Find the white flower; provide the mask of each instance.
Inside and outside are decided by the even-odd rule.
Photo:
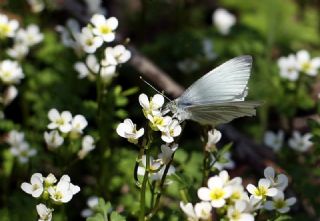
[[[50,186],[56,183],[57,181],[56,177],[51,173],[46,177],[45,177],[44,181],[47,186]]]
[[[230,206],[228,209],[227,213],[227,217],[228,217],[230,221],[254,221],[254,217],[252,214],[245,212],[246,208],[246,204],[244,201],[240,200],[235,203],[234,207]]]
[[[103,43],[103,42],[102,38],[98,36],[94,36],[92,32],[88,27],[83,27],[82,30],[81,34],[78,36],[78,40],[83,49],[86,53],[94,53]]]
[[[169,129],[168,127],[171,122],[172,122],[172,118],[170,116],[152,115],[149,114],[147,117],[148,121],[149,119],[149,124],[152,129],[152,130],[157,131],[168,131]],[[155,111],[154,113],[156,113]]]
[[[72,118],[72,116],[70,112],[68,111],[64,111],[60,114],[56,109],[51,109],[48,113],[48,118],[49,118],[51,122],[48,126],[49,129],[54,129],[58,128],[61,132],[66,133],[70,132],[72,128],[71,122]]]
[[[138,130],[136,128],[136,124],[132,124],[134,123],[129,119],[125,119],[124,122],[119,124],[116,130],[119,136],[124,137],[122,138],[127,138],[129,142],[136,144],[141,136],[143,136],[144,132],[144,128],[142,128]]]
[[[82,37],[81,39],[80,25],[76,20],[72,19],[68,19],[65,27],[60,25],[56,26],[56,30],[60,33],[60,37],[62,42],[65,46],[73,48],[79,55],[82,52],[83,48],[81,43]]]
[[[111,17],[107,19],[102,15],[100,14],[94,14],[90,20],[94,27],[92,31],[95,35],[102,37],[102,39],[106,42],[111,42],[115,39],[115,35],[114,31],[117,27],[118,25],[118,21],[115,17]]]
[[[88,124],[88,123],[84,116],[82,115],[77,115],[72,119],[71,126],[72,124],[72,128],[71,131],[82,134],[84,129],[85,129]]]
[[[201,187],[198,191],[198,196],[201,200],[206,201],[210,201],[212,206],[215,208],[219,208],[225,205],[226,201],[226,199],[230,197],[232,193],[232,189],[231,186],[227,186],[223,185],[225,184],[222,178],[218,176],[213,176],[215,177],[211,177],[208,181],[208,188],[206,187]]]
[[[284,132],[281,130],[279,130],[277,134],[272,132],[273,131],[267,131],[265,134],[264,139],[264,143],[268,146],[272,148],[276,152],[280,150],[283,144],[284,138]]]
[[[288,186],[288,178],[287,176],[283,174],[279,174],[276,176],[275,177],[275,172],[273,168],[271,167],[267,167],[264,171],[264,175],[266,179],[267,179],[271,182],[271,186],[276,188],[282,191]]]
[[[92,136],[88,135],[87,135],[83,137],[82,142],[82,147],[80,151],[78,152],[78,156],[81,160],[82,159],[90,152],[94,149],[95,149],[94,140]]]
[[[197,221],[200,219],[204,220],[208,220],[210,218],[211,214],[212,207],[210,203],[206,202],[202,202],[198,203],[193,207],[194,206],[190,203],[185,204],[182,202],[180,202],[180,207],[187,216],[188,217],[188,221]]]
[[[227,10],[220,8],[216,10],[215,10],[212,17],[214,25],[215,25],[218,30],[221,34],[225,35],[229,34],[231,27],[235,25],[236,21],[236,17],[232,14],[227,11]]]
[[[11,85],[12,86],[10,86],[5,90],[3,99],[3,103],[5,106],[10,104],[16,97],[18,95],[18,91],[16,87]]]
[[[255,187],[255,186],[251,184],[247,185],[247,188],[248,192],[252,194],[255,198],[260,199],[264,199],[268,196],[272,197],[276,195],[278,191],[276,188],[271,187],[271,182],[267,179],[260,179],[258,183],[258,187]]]
[[[57,130],[52,130],[54,131],[46,132],[44,133],[44,137],[45,141],[49,148],[56,148],[62,145],[64,141],[64,139],[59,133]]]
[[[177,66],[180,71],[186,74],[189,74],[198,69],[199,69],[199,63],[196,61],[192,59],[187,58],[187,59],[181,61],[177,63]]]
[[[102,7],[101,6],[102,1],[100,0],[85,0],[85,2],[87,6],[87,10],[90,15],[96,14],[96,13],[100,14],[104,14],[105,15],[107,10]]]
[[[37,44],[41,42],[42,41],[44,37],[42,33],[40,31],[38,26],[34,24],[28,25],[26,29],[19,29],[16,34],[15,39],[18,43],[28,46],[32,46]]]
[[[90,55],[87,56],[85,63],[83,62],[76,62],[74,66],[74,68],[79,74],[78,78],[79,77],[81,79],[87,77],[91,74],[96,74],[99,72],[100,68],[100,66],[97,59],[95,55],[90,54]]]
[[[319,67],[320,67],[320,57],[318,57],[311,59],[310,56],[309,52],[308,52],[305,50],[301,50],[297,52],[296,57],[297,57],[298,69],[303,72],[310,76],[314,76],[317,75]]]
[[[66,203],[70,201],[74,195],[80,191],[80,187],[72,184],[68,175],[63,175],[60,179],[56,186],[50,186],[48,189],[48,193],[50,194],[50,198],[55,202],[60,203]]]
[[[7,16],[3,14],[0,14],[0,38],[9,37],[14,37],[15,33],[19,26],[19,24],[17,20],[9,20]]]
[[[220,140],[222,136],[220,131],[219,131],[215,129],[208,131],[208,140],[206,145],[206,149],[207,151],[211,151],[211,149],[215,147],[215,146]]]
[[[249,213],[253,213],[258,210],[262,208],[262,202],[264,202],[260,199],[258,199],[251,195],[249,199],[249,197],[247,193],[246,193],[242,196],[245,196],[241,199],[246,203],[246,207],[245,211]]]
[[[303,135],[301,135],[298,131],[294,131],[292,135],[293,135],[288,141],[289,146],[293,149],[300,152],[304,152],[310,149],[310,146],[311,148],[313,144],[311,140],[310,139],[312,138],[312,134],[311,133],[307,133]]]
[[[102,65],[104,66],[115,65],[127,62],[130,58],[131,56],[131,52],[128,50],[122,45],[118,45],[114,47],[107,47],[105,50],[105,57],[101,62]]]
[[[168,143],[172,143],[174,141],[174,137],[180,136],[182,129],[178,121],[179,120],[175,120],[175,119],[170,122],[165,130],[162,130],[162,134],[161,138],[164,142]]]
[[[278,66],[280,70],[280,76],[285,79],[287,79],[291,81],[295,81],[297,80],[299,76],[299,72],[297,62],[295,55],[292,55],[292,54],[287,57],[282,57],[278,59]]]
[[[11,49],[10,47],[7,51],[7,54],[11,57],[18,60],[21,60],[26,57],[29,52],[29,48],[25,45],[20,43],[15,43]]]
[[[31,195],[36,198],[40,197],[42,194],[44,190],[43,183],[43,177],[41,173],[35,173],[31,176],[30,183],[25,182],[21,184],[21,189],[25,192]]]
[[[10,147],[10,151],[12,155],[17,157],[19,161],[19,162],[23,164],[28,162],[30,157],[35,156],[37,152],[36,149],[32,149],[30,148],[28,143],[24,142],[17,146],[12,146]]]
[[[165,167],[161,165],[161,160],[154,160],[153,157],[150,157],[149,160],[149,167],[150,171],[149,176],[152,181],[161,180],[165,170]],[[145,174],[147,162],[146,161],[146,157],[147,156],[143,155],[141,160],[142,164],[142,166],[140,166],[139,165],[137,174],[142,176]],[[169,176],[175,173],[175,166],[174,168],[171,164],[167,172],[167,176]]]
[[[235,167],[235,163],[232,159],[231,157],[231,153],[229,152],[224,152],[222,156],[220,158],[221,162],[217,161],[214,155],[213,154],[209,155],[211,156],[211,162],[213,163],[212,167],[215,168],[220,171],[224,169],[233,169]]]
[[[109,83],[114,76],[115,76],[116,72],[116,66],[114,65],[110,65],[108,66],[102,66],[100,73],[101,78],[104,83]]]
[[[93,210],[98,206],[99,202],[99,198],[96,196],[93,196],[89,197],[87,201],[87,206],[90,208],[87,208],[81,211],[81,216],[85,218],[92,216],[94,211]]]
[[[164,98],[162,95],[158,94],[154,95],[150,100],[150,102],[146,94],[140,94],[139,97],[139,102],[143,109],[143,112],[146,117],[149,115],[159,115],[160,111],[158,110],[163,106],[164,102]]]
[[[19,132],[15,130],[11,130],[8,134],[7,139],[6,137],[6,142],[10,144],[12,146],[19,146],[23,143],[25,142],[24,139],[24,134],[23,132]]]
[[[55,209],[48,208],[43,204],[41,203],[36,206],[36,208],[37,212],[39,216],[39,217],[38,221],[51,221],[52,217],[52,213],[54,210]]]
[[[171,147],[167,144],[165,145],[161,145],[161,154],[159,154],[159,158],[161,159],[163,164],[168,164],[172,159],[173,154],[174,154],[178,147],[178,145],[176,144],[172,145],[172,147]]]
[[[44,10],[45,6],[45,4],[43,0],[27,0],[28,3],[31,7],[32,12],[37,13],[38,13]]]
[[[0,78],[3,83],[8,84],[13,84],[20,83],[20,80],[25,77],[24,76],[23,72],[19,64],[15,61],[7,60],[5,60],[0,63]]]
[[[296,198],[294,197],[290,197],[292,198],[285,199],[284,196],[283,192],[279,191],[273,198],[272,196],[272,201],[267,201],[264,206],[266,210],[276,210],[280,213],[285,213],[289,212],[291,206],[296,203]]]

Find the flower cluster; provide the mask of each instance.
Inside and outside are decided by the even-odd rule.
[[[174,153],[178,148],[177,144],[173,143],[175,137],[179,136],[182,130],[178,120],[170,116],[164,116],[162,112],[162,108],[164,104],[164,97],[159,94],[154,95],[150,100],[144,93],[139,96],[139,102],[142,107],[143,113],[149,123],[149,128],[153,131],[161,131],[161,138],[166,144],[161,146],[161,153],[159,153],[157,160],[150,156],[148,157],[143,155],[140,160],[141,164],[138,168],[137,174],[143,176],[148,168],[149,175],[150,179],[154,181],[162,179],[165,171],[165,165],[168,165],[166,175],[170,175],[175,172],[175,168],[170,164]],[[127,139],[130,143],[138,144],[139,138],[143,136],[145,132],[144,127],[138,130],[136,125],[129,119],[125,119],[124,122],[119,124],[116,130],[119,136]]]
[[[285,79],[287,79],[290,81],[297,81],[300,75],[301,74],[305,74],[313,77],[316,76],[320,67],[320,57],[312,58],[311,57],[309,53],[305,50],[300,50],[295,54],[291,54],[287,57],[280,57],[278,60],[278,66],[280,70],[280,76]]]
[[[10,145],[10,151],[13,156],[17,157],[18,161],[23,164],[28,162],[30,157],[35,156],[37,152],[36,149],[30,148],[29,144],[25,141],[25,136],[23,132],[19,132],[15,130],[13,130],[9,132],[6,138],[6,142]]]
[[[22,79],[24,78],[24,74],[20,64],[19,63],[22,59],[26,57],[30,50],[29,48],[35,45],[40,43],[43,39],[43,35],[40,31],[38,26],[34,24],[29,25],[26,29],[19,27],[19,22],[13,19],[11,20],[5,15],[0,13],[0,41],[4,43],[4,45],[12,45],[8,43],[14,42],[13,43],[12,47],[6,50],[7,53],[11,59],[7,59],[0,61],[0,80],[4,86],[1,90],[0,102],[5,106],[11,103],[11,101],[18,95],[18,91],[14,84],[19,84]],[[8,41],[7,37],[13,40]]]
[[[306,133],[303,135],[298,131],[293,131],[292,136],[288,139],[288,143],[289,147],[296,151],[301,152],[305,152],[309,150],[313,145],[313,142],[311,141],[312,135],[311,133]],[[271,148],[276,152],[280,151],[283,146],[284,142],[284,131],[280,130],[276,133],[275,133],[271,131],[267,131],[265,134],[264,139],[264,143]]]
[[[28,194],[32,195],[32,197],[39,199],[44,202],[52,204],[58,205],[69,202],[75,194],[76,194],[80,191],[80,187],[71,183],[71,178],[67,175],[63,175],[58,182],[57,178],[53,174],[49,174],[46,178],[40,173],[36,173],[31,176],[30,183],[25,182],[21,184],[21,189]],[[52,212],[55,211],[51,208],[48,208],[45,204],[41,203],[36,206],[38,214],[40,218],[39,220],[45,220],[50,221],[52,217]]]
[[[264,171],[265,178],[260,179],[257,186],[250,184],[246,186],[247,192],[246,192],[240,177],[230,178],[227,171],[221,171],[219,174],[209,178],[207,187],[201,187],[198,191],[198,196],[201,201],[194,206],[190,203],[180,203],[181,208],[187,216],[189,221],[208,220],[211,216],[211,212],[215,209],[220,216],[233,221],[240,220],[244,220],[248,221],[253,220],[259,209],[275,210],[280,213],[287,213],[292,205],[297,201],[294,197],[285,200],[284,191],[288,184],[288,178],[283,174],[276,175],[272,167],[267,167]]]
[[[44,133],[44,138],[47,145],[49,149],[54,149],[60,147],[64,142],[64,138],[68,136],[71,139],[75,139],[83,134],[83,130],[87,127],[88,123],[83,115],[77,115],[73,117],[70,111],[64,111],[60,113],[55,109],[51,109],[48,113],[48,117],[51,122],[48,124],[48,128],[52,131]],[[82,159],[91,151],[95,148],[94,141],[93,137],[89,135],[85,135],[82,140],[82,149],[78,153],[79,158]]]

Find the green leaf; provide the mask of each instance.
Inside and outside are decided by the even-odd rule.
[[[116,212],[114,210],[111,214],[110,219],[112,221],[125,221],[126,219],[122,216]]]
[[[95,215],[95,216],[87,218],[86,221],[107,221],[109,220],[105,220],[103,215],[99,213]]]

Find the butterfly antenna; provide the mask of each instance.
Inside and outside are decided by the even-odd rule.
[[[140,80],[141,80],[149,86],[158,93],[160,94],[168,100],[169,101],[173,101],[171,99],[167,97],[164,93],[164,91],[161,92],[158,90],[152,85],[148,82],[141,77],[143,76],[140,76]]]

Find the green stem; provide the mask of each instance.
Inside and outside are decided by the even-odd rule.
[[[139,221],[144,221],[145,219],[145,197],[146,189],[149,173],[150,166],[149,149],[150,148],[146,147],[146,167],[145,172],[142,183],[140,193],[140,206]]]

